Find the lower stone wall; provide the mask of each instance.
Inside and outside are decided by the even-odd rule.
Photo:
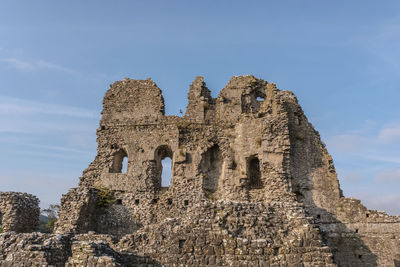
[[[63,266],[70,255],[70,239],[68,236],[44,234],[42,233],[24,233],[17,234],[13,232],[0,234],[0,266],[17,266],[15,267],[24,266],[52,266],[59,267]]]
[[[20,232],[31,232],[35,231],[39,220],[40,211],[39,204],[39,199],[35,196],[26,193],[12,192],[0,192],[0,209],[1,219],[0,223],[2,227],[2,232],[7,232],[11,231]]]
[[[335,266],[330,248],[324,245],[317,228],[313,227],[303,213],[302,207],[295,204],[283,203],[272,203],[268,206],[264,203],[245,203],[226,201],[221,201],[214,203],[205,203],[197,205],[187,210],[187,216],[182,218],[167,218],[161,222],[143,227],[133,235],[126,235],[119,241],[118,246],[124,251],[149,256],[167,266]]]
[[[78,188],[71,188],[68,193],[62,196],[61,201],[61,208],[59,214],[59,218],[56,223],[55,228],[55,232],[60,234],[65,233],[86,233],[94,228],[95,220],[95,216],[92,216],[96,213],[97,197],[97,189]]]
[[[79,235],[57,235],[38,233],[17,234],[12,232],[0,234],[0,266],[9,267],[44,266],[62,267],[67,266],[67,267],[96,266],[140,266],[157,267],[163,265],[145,256],[139,256],[133,253],[125,253],[122,251],[117,252],[113,247],[113,241],[112,236],[91,234]]]
[[[205,201],[187,208],[185,217],[165,218],[149,225],[145,225],[132,234],[125,235],[120,239],[114,235],[97,234],[93,231],[86,234],[52,235],[38,233],[24,234],[5,233],[0,235],[0,266],[23,266],[38,265],[67,266],[335,266],[330,248],[324,245],[317,228],[312,225],[306,217],[301,206],[296,203],[277,202],[268,204],[262,203],[245,203],[229,201],[219,201],[214,203]]]
[[[132,193],[92,188],[87,191],[72,191],[62,199],[67,201],[63,206],[75,212],[62,212],[66,217],[58,222],[58,231],[62,232],[71,227],[80,231],[74,233],[86,233],[91,230],[99,234],[112,235],[121,242],[112,248],[116,251],[125,251],[134,255],[148,256],[168,266],[174,266],[181,263],[188,265],[212,265],[219,266],[237,264],[293,264],[297,263],[326,266],[335,263],[341,266],[396,266],[400,253],[400,219],[396,216],[389,216],[381,212],[367,210],[358,200],[343,198],[337,203],[336,212],[332,213],[288,199],[284,201],[267,203],[261,202],[241,202],[206,199],[195,202],[169,201],[161,195],[159,199],[140,199]],[[81,205],[79,210],[75,205]]]
[[[400,216],[390,216],[383,212],[373,210],[369,210],[361,204],[360,200],[349,198],[341,198],[337,206],[336,212],[328,221],[327,217],[321,219],[318,223],[322,234],[333,251],[335,260],[341,266],[399,266],[400,262]]]
[[[399,251],[400,245],[398,217],[384,215],[378,212],[365,210],[369,215],[353,213],[353,217],[346,215],[347,220],[325,223],[317,220],[313,225],[313,218],[305,216],[303,207],[298,203],[277,202],[273,203],[245,203],[229,201],[219,201],[215,203],[205,202],[188,208],[186,217],[172,218],[165,218],[153,224],[145,225],[132,234],[124,235],[121,239],[116,236],[91,232],[84,234],[48,234],[36,233],[20,234],[11,232],[0,234],[0,266],[156,266],[370,266],[399,266]],[[344,211],[352,205],[360,205],[355,201],[344,199],[342,204]],[[362,221],[355,222],[359,215],[369,220],[369,224]],[[357,207],[351,207],[352,211],[357,211]]]

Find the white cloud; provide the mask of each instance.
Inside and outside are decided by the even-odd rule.
[[[335,150],[346,151],[358,151],[363,144],[364,140],[364,138],[358,135],[354,134],[340,134],[342,135],[337,135],[332,137],[327,140],[327,143],[330,148],[334,148]]]
[[[398,142],[400,142],[400,124],[396,125],[390,126],[384,128],[379,132],[378,139],[381,142],[385,144],[390,144]]]
[[[0,96],[0,115],[25,115],[30,116],[39,114],[52,115],[57,115],[74,117],[87,118],[96,118],[100,117],[95,112],[91,110],[64,105],[51,104],[47,103],[38,102],[16,98]]]
[[[349,173],[343,173],[340,178],[347,181],[351,181],[356,182],[361,180],[365,178],[366,177],[362,174],[357,172],[351,172]],[[341,173],[340,169],[339,171],[338,169],[338,173]]]
[[[396,169],[394,170],[390,170],[378,173],[375,177],[376,180],[381,181],[399,181],[400,183],[400,169]]]
[[[35,147],[41,149],[53,151],[57,152],[76,153],[83,154],[87,154],[94,151],[81,150],[64,146],[53,146],[49,145],[31,144],[23,144],[26,146]]]
[[[19,70],[26,71],[31,71],[35,70],[35,66],[32,63],[24,61],[14,58],[2,58],[4,59],[0,59],[0,62],[4,62],[8,64],[10,66],[15,68]]]
[[[72,74],[78,74],[75,70],[68,68],[62,66],[57,64],[42,60],[31,61],[19,59],[17,58],[0,58],[0,62],[4,62],[5,63],[9,66],[18,70],[23,71],[33,71],[48,70],[52,70],[64,72]]]
[[[396,145],[400,145],[400,123],[396,123],[381,127],[377,132],[376,130],[377,126],[371,129],[370,127],[365,127],[365,129],[360,129],[356,131],[349,131],[349,132],[329,137],[326,142],[329,149],[338,152],[344,152],[348,153],[350,152],[356,155],[373,160],[382,161],[399,162],[400,160],[398,154],[392,155],[385,153]],[[365,123],[369,125],[369,122]]]
[[[379,195],[371,194],[363,194],[358,196],[358,198],[362,200],[363,204],[369,209],[373,209],[386,211],[388,214],[395,215],[400,215],[400,194]]]
[[[387,154],[388,155],[380,155],[376,153],[368,152],[369,153],[364,153],[356,154],[363,158],[375,161],[390,163],[393,163],[400,164],[400,157],[390,155],[388,151]]]

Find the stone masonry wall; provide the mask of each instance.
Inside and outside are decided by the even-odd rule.
[[[39,199],[32,195],[24,193],[12,192],[0,192],[0,224],[2,227],[2,232],[7,232],[11,231],[20,232],[30,232],[35,231],[38,223],[40,212],[39,203]]]

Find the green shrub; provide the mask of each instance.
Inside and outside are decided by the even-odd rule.
[[[101,208],[106,208],[113,204],[115,201],[116,200],[113,193],[109,189],[105,188],[100,188],[98,192],[97,206]]]
[[[52,233],[54,229],[55,225],[55,223],[57,220],[57,218],[49,218],[47,221],[47,222],[44,220],[39,220],[38,231],[44,233]]]

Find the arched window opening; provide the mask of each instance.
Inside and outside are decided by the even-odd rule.
[[[125,156],[123,159],[122,163],[122,167],[121,172],[123,173],[127,173],[128,157]]]
[[[168,146],[164,145],[159,147],[158,147],[155,152],[155,159],[157,166],[157,175],[155,183],[158,188],[166,188],[170,186],[172,181],[172,175],[173,163],[172,161],[173,155],[172,151]]]
[[[122,149],[120,150],[114,154],[113,162],[112,166],[109,171],[111,173],[127,173],[128,161],[128,157],[126,152]]]
[[[251,189],[257,189],[262,188],[261,173],[260,166],[260,162],[257,156],[253,156],[249,158],[247,162],[247,172],[249,181],[249,185]]]
[[[162,160],[162,169],[161,182],[161,186],[164,187],[169,187],[171,183],[172,177],[172,159],[169,157],[167,157]]]
[[[215,145],[209,149],[202,155],[201,166],[202,171],[205,175],[203,182],[203,189],[210,193],[217,191],[220,177],[222,172],[223,157],[218,145]]]

